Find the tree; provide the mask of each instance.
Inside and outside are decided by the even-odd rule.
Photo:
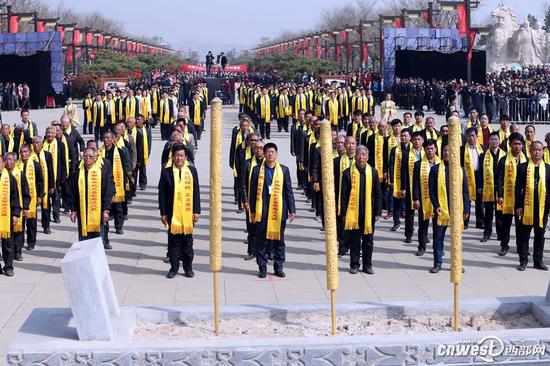
[[[546,31],[549,32],[550,30],[550,4],[545,6],[547,7],[546,8],[544,12],[545,16],[544,17],[544,26]]]
[[[298,80],[301,74],[305,71],[312,75],[318,75],[327,73],[337,71],[338,67],[333,60],[327,60],[305,57],[300,55],[296,55],[292,50],[288,50],[284,53],[276,53],[268,56],[254,57],[239,57],[234,60],[235,63],[247,63],[250,71],[261,72],[271,72],[278,71],[285,78]]]
[[[135,57],[130,57],[126,55],[109,50],[100,50],[95,55],[94,61],[90,64],[84,64],[81,66],[84,73],[91,73],[99,75],[109,75],[113,76],[121,73],[134,72],[138,70],[145,72],[161,68],[175,69],[181,65],[183,60],[177,55],[160,55],[142,54]]]
[[[534,29],[536,26],[537,21],[536,17],[530,14],[528,14],[527,17],[527,19],[529,23],[530,27]]]

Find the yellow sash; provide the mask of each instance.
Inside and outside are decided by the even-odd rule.
[[[550,151],[547,146],[546,148],[545,146],[544,150],[544,154],[543,157],[544,161],[546,164],[550,164]]]
[[[260,117],[264,119],[266,123],[271,121],[271,104],[269,98],[270,97],[266,95],[260,97]]]
[[[160,117],[161,121],[159,121],[163,124],[168,124],[172,122],[170,115],[170,107],[169,100],[167,99],[162,99],[161,103],[160,104]]]
[[[141,98],[140,107],[140,113],[146,118],[148,117],[149,111],[149,104],[147,103],[148,97],[143,97]]]
[[[330,99],[328,103],[329,109],[329,119],[333,126],[338,124],[338,116],[339,108],[338,101],[336,100]]]
[[[352,164],[350,168],[351,188],[348,206],[345,219],[345,230],[356,230],[360,228],[359,223],[360,177],[360,173],[355,164]],[[372,195],[372,188],[373,180],[371,167],[367,164],[365,168],[365,210],[364,235],[373,234],[373,228],[372,221],[373,217],[371,201]]]
[[[81,235],[86,238],[90,232],[100,232],[101,214],[101,182],[102,174],[100,164],[95,163],[88,171],[87,178],[87,186],[86,183],[86,169],[83,165],[80,169],[78,182],[79,190],[79,199],[81,226]]]
[[[374,138],[375,140],[375,148],[374,155],[375,168],[377,171],[379,178],[379,182],[383,182],[384,177],[383,176],[384,173],[383,168],[383,162],[384,158],[383,155],[384,137],[380,133],[376,133]]]
[[[113,202],[116,203],[124,202],[125,198],[125,192],[124,171],[122,161],[119,150],[118,146],[113,146],[113,160],[112,169],[115,186],[115,194],[113,198]],[[100,156],[104,159],[106,155],[106,151],[105,146],[102,146],[100,150]]]
[[[18,191],[19,201],[22,211],[23,209],[22,189],[21,180],[21,175],[22,173],[20,169],[16,166],[15,166],[12,172],[12,174],[16,180],[18,188]],[[14,226],[13,231],[16,232],[22,232],[23,230],[23,225],[22,227],[23,219],[23,213],[21,213],[16,224]]]
[[[147,128],[144,126],[141,127],[143,141],[144,159],[144,164],[146,165],[148,164],[149,156],[149,143],[148,139]],[[186,128],[187,130],[187,125]]]
[[[173,211],[170,227],[170,233],[175,235],[180,234],[188,235],[193,233],[194,226],[193,225],[193,177],[186,161],[183,167],[179,169],[175,166],[172,167],[173,171],[174,186]]]
[[[472,157],[470,153],[470,148],[468,144],[464,146],[464,166],[466,173],[468,184],[470,198],[471,202],[476,200],[476,181],[474,167],[474,163]],[[476,149],[480,156],[483,152],[481,145],[477,144]]]
[[[158,96],[156,91],[154,91],[151,93],[152,103],[152,113],[155,114],[157,113],[158,109]]]
[[[393,177],[393,197],[398,198],[402,198],[401,185],[401,177],[402,155],[402,146],[398,145],[395,150],[394,162]],[[407,145],[410,146],[410,143]]]
[[[503,204],[503,214],[514,215],[515,211],[515,189],[517,170],[517,166],[516,161],[511,152],[508,152],[506,156],[504,171]],[[526,156],[522,153],[520,154],[519,163],[526,162]]]
[[[131,117],[135,117],[136,107],[136,101],[135,97],[132,97],[125,100],[125,115],[126,119],[130,118]]]
[[[31,200],[29,206],[28,215],[27,213],[28,218],[36,218],[37,214],[37,201],[36,178],[36,173],[34,164],[33,159],[29,159],[25,164],[21,161],[18,162],[19,167],[23,172],[23,166],[25,166],[25,176],[27,180],[29,189],[29,193]],[[44,189],[47,189],[46,185]]]
[[[347,154],[343,154],[341,157],[339,165],[339,188],[337,200],[338,200],[338,214],[340,217],[341,213],[341,200],[342,184],[343,172],[353,164],[354,160],[352,157],[351,160]]]
[[[271,240],[280,240],[280,233],[283,211],[283,190],[284,178],[282,169],[279,163],[276,164],[272,180],[272,192],[269,200],[267,222],[266,239]],[[263,162],[259,170],[258,185],[256,196],[256,211],[255,215],[256,222],[261,222],[262,216],[262,209],[263,205],[262,198],[263,189],[265,178],[265,162]]]
[[[544,163],[539,164],[539,172],[538,195],[539,217],[538,222],[534,222],[534,204],[535,206],[534,194],[535,166],[531,159],[529,160],[526,177],[525,197],[523,215],[522,221],[524,225],[533,225],[544,229],[544,217],[546,190],[546,183],[545,179],[546,175],[546,167]]]
[[[484,158],[483,165],[482,170],[483,168],[483,202],[495,202],[495,197],[494,184],[495,180],[493,167],[494,161],[490,148],[486,153]],[[497,163],[505,155],[504,151],[499,148],[497,158]]]
[[[478,128],[478,135],[480,139],[478,142],[482,145],[485,145],[486,142],[484,140],[483,129],[481,125],[479,125]],[[490,135],[493,131],[493,129],[489,126],[487,126],[488,130]],[[487,142],[488,144],[488,141]]]
[[[86,109],[85,113],[86,121],[88,122],[92,121],[92,112],[90,106],[91,108],[92,103],[93,103],[91,99],[86,98],[84,101]]]
[[[52,157],[53,168],[54,176],[54,186],[57,181],[58,155],[57,156],[58,151],[57,146],[57,140],[58,139],[54,138],[51,143],[46,140],[44,142],[44,149],[50,153]]]
[[[414,165],[417,161],[422,159],[425,155],[423,148],[422,147],[420,152],[421,156],[419,160],[416,154],[416,150],[411,146],[411,149],[409,150],[408,161],[409,184],[410,202],[411,200],[410,205],[412,209],[414,203],[412,198],[413,180],[414,169]]]
[[[47,164],[45,157],[44,149],[43,148],[38,156],[34,151],[31,155],[31,159],[32,159],[40,164],[43,176],[44,186],[44,195],[42,201],[42,208],[46,210],[49,206],[49,180],[50,178],[48,172],[49,172]]]
[[[200,109],[201,104],[200,100],[195,100],[193,101],[194,105],[194,108],[193,123],[195,126],[199,126],[201,121],[201,107]]]
[[[11,192],[10,181],[10,176],[7,170],[4,168],[1,175],[0,180],[0,188],[1,190],[0,203],[2,207],[0,211],[0,237],[5,239],[10,238],[11,234],[11,220],[12,222],[10,192]]]
[[[427,220],[433,217],[433,206],[430,198],[429,191],[429,184],[430,162],[425,154],[421,161],[420,170],[420,192],[422,207],[422,217]],[[434,161],[435,165],[440,163],[440,159],[436,156]]]

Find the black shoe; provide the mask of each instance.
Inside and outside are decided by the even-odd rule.
[[[424,255],[425,251],[425,249],[424,248],[420,248],[415,254],[415,256],[420,256]]]
[[[509,249],[507,248],[501,248],[501,249],[498,253],[499,256],[505,256],[507,253]]]
[[[51,234],[51,232],[50,228],[45,228],[43,229],[44,233],[45,234]]]
[[[481,238],[480,242],[487,242],[490,238],[490,236],[484,235],[482,239]]]
[[[188,270],[190,271],[185,271],[184,274],[185,277],[189,278],[193,278],[194,276],[195,275],[193,270]]]
[[[244,211],[242,209],[238,209],[236,212],[238,214],[240,214]]]
[[[128,215],[124,215],[123,218],[123,220],[127,221],[128,219]]]
[[[175,272],[171,270],[170,270],[166,276],[167,278],[171,279],[175,277],[176,276],[176,272]]]
[[[163,257],[163,262],[166,263],[170,263],[170,258],[169,257],[165,257],[164,259]]]
[[[527,266],[527,263],[520,263],[520,264],[517,268],[518,271],[525,271]]]
[[[359,268],[351,268],[349,271],[350,274],[357,274],[359,270],[357,269]]]
[[[58,224],[61,223],[61,222],[60,218],[55,219],[54,220],[53,219],[54,223]]]
[[[126,205],[131,205],[132,203],[132,199],[128,199],[126,203],[128,204]]]
[[[122,229],[116,229],[115,233],[119,235],[122,235],[124,233]]]
[[[412,243],[412,238],[406,238],[404,242],[407,243]]]
[[[389,230],[393,231],[397,231],[400,227],[400,224],[396,224]]]
[[[26,249],[29,250],[29,251],[34,249],[35,247],[35,245],[33,244],[31,245],[27,245]]]
[[[285,278],[286,276],[285,272],[281,270],[277,271],[276,270],[274,274],[276,274],[274,275],[280,278]]]
[[[14,272],[13,268],[7,268],[9,269],[4,269],[4,274],[9,277],[10,277],[14,276]]]
[[[365,267],[367,268],[363,268],[362,272],[367,273],[365,274],[373,275],[374,273],[373,269],[371,268],[373,267]]]
[[[248,255],[244,257],[244,260],[247,261],[251,260],[255,258],[255,255],[251,254]]]
[[[546,266],[543,262],[539,262],[534,264],[534,268],[537,269],[545,271],[548,271],[549,269],[547,265]]]
[[[262,278],[266,278],[266,271],[264,270],[260,270],[258,274],[258,277],[264,279]]]
[[[476,228],[479,229],[484,229],[484,225],[482,224],[476,224]]]
[[[23,261],[23,258],[21,254],[15,254],[14,259],[16,261]]]
[[[109,250],[113,249],[111,248],[113,247],[109,244],[104,244],[104,249]]]
[[[441,269],[441,265],[434,265],[430,270],[429,272],[434,274],[439,272]]]
[[[464,224],[464,230],[468,229],[469,225],[470,224]]]
[[[273,261],[274,259],[274,258],[273,254],[269,254],[268,256],[268,260]]]

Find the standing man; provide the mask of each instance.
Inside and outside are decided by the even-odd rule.
[[[268,95],[266,87],[262,87],[261,93],[260,97],[256,100],[256,114],[259,118],[259,123],[260,131],[262,139],[266,138],[270,140],[271,124],[271,120],[273,115],[274,109],[272,105],[271,97]]]
[[[172,165],[162,170],[159,185],[158,199],[162,224],[168,229],[168,254],[171,266],[166,278],[174,278],[179,270],[179,262],[183,261],[184,276],[190,278],[194,277],[192,266],[194,256],[193,245],[193,236],[194,226],[198,220],[201,212],[200,199],[200,187],[196,168],[187,163],[184,144],[176,143],[172,148]]]
[[[83,134],[91,134],[92,132],[93,125],[92,120],[92,107],[93,103],[94,103],[92,98],[91,93],[87,93],[83,102],[82,107],[84,113],[83,128]]]
[[[418,229],[418,250],[414,255],[421,256],[425,253],[428,236],[429,221],[433,218],[433,206],[430,199],[429,182],[429,176],[431,168],[435,165],[440,163],[440,159],[436,154],[436,142],[432,138],[424,142],[424,150],[425,154],[423,158],[414,164],[413,181],[413,191],[414,209],[418,211],[419,228]]]
[[[53,210],[53,219],[55,223],[60,223],[60,201],[61,189],[65,182],[68,176],[68,172],[65,145],[62,141],[56,138],[56,127],[51,126],[46,129],[46,138],[44,142],[43,149],[50,154],[52,163],[52,176],[49,177],[53,184],[53,192],[48,197],[50,200],[46,214],[50,218],[49,212]]]
[[[161,131],[161,138],[163,141],[169,139],[172,131],[172,126],[174,119],[174,109],[173,100],[168,97],[168,93],[166,91],[162,93],[162,100],[160,101],[159,116],[160,125]]]
[[[497,187],[498,163],[506,154],[500,147],[499,132],[492,132],[489,137],[489,149],[480,156],[480,168],[481,174],[477,175],[481,182],[481,191],[484,209],[484,227],[483,238],[479,241],[484,242],[489,240],[492,234],[493,216],[496,218],[496,232],[500,237],[502,230],[502,206],[497,206]]]
[[[94,128],[94,133],[96,141],[103,140],[103,134],[105,131],[105,124],[106,118],[105,109],[105,105],[100,94],[98,94],[95,98],[92,108],[92,124]]]
[[[103,235],[104,227],[109,219],[109,214],[114,193],[114,186],[112,183],[112,177],[107,164],[96,164],[98,158],[98,154],[96,150],[92,148],[86,148],[83,153],[83,163],[71,177],[67,186],[67,201],[71,211],[70,218],[73,223],[78,222],[78,236],[80,241],[104,236]],[[105,249],[110,249],[110,245],[104,243]]]
[[[284,235],[287,217],[291,224],[296,216],[296,210],[290,175],[288,168],[278,163],[277,158],[278,149],[274,143],[269,143],[264,146],[264,162],[252,169],[250,189],[251,194],[249,202],[251,218],[257,223],[256,231],[257,257],[257,263],[259,267],[258,278],[265,278],[267,274],[267,251],[268,245],[267,241],[272,241],[274,252],[274,275],[282,278],[286,276],[283,270],[285,259],[285,248]]]
[[[28,183],[30,199],[29,208],[23,224],[27,231],[27,250],[33,250],[36,244],[37,220],[37,207],[41,205],[44,194],[44,182],[41,168],[39,163],[30,158],[31,154],[31,150],[29,145],[25,144],[21,146],[20,153],[20,159],[17,164],[17,168],[21,170]]]
[[[2,239],[2,258],[4,262],[3,272],[6,276],[10,277],[14,275],[13,267],[13,263],[15,251],[15,244],[13,238],[13,228],[16,225],[21,214],[21,209],[20,198],[16,180],[4,167],[4,159],[0,156],[0,204],[3,208],[0,211],[0,236]]]
[[[478,177],[480,170],[480,157],[483,153],[483,147],[478,142],[477,127],[470,127],[467,131],[467,143],[461,147],[461,164],[465,170],[467,178],[470,197],[475,203],[476,228],[484,229],[483,206],[481,190],[481,181]],[[464,224],[467,230],[469,223],[469,215],[467,220]]]
[[[543,263],[544,243],[545,240],[544,235],[547,222],[550,205],[550,166],[543,161],[543,143],[536,141],[530,145],[531,156],[528,162],[522,163],[517,167],[517,173],[515,193],[515,205],[517,232],[517,247],[519,256],[520,264],[517,268],[520,271],[524,271],[527,266],[529,254],[529,239],[532,229],[534,229],[533,254],[534,268],[546,271],[548,271],[548,267]]]
[[[80,156],[83,151],[85,147],[83,139],[77,130],[73,128],[70,122],[70,118],[64,114],[60,120],[64,135],[67,142],[69,158],[69,172],[72,173],[76,171],[78,167],[80,160]]]
[[[152,137],[151,128],[146,125],[144,116],[140,115],[137,120],[137,126],[134,131],[130,131],[135,136],[137,155],[137,162],[136,167],[133,172],[134,183],[134,187],[137,187],[138,183],[141,190],[145,192],[147,185],[147,173],[146,169],[151,152],[152,142]]]
[[[261,165],[264,160],[264,143],[259,138],[259,136],[256,132],[250,135],[250,145],[253,150],[253,156],[249,159],[245,160],[243,167],[243,170],[240,175],[241,179],[241,196],[243,200],[243,205],[246,212],[247,245],[248,245],[247,254],[244,259],[248,261],[257,257],[256,232],[257,224],[251,218],[250,213],[249,198],[251,193],[250,188],[251,173],[255,166]]]
[[[99,152],[100,157],[109,161],[112,168],[112,173],[114,180],[114,192],[111,204],[109,209],[114,219],[116,234],[123,235],[124,213],[124,207],[126,195],[126,183],[130,181],[132,169],[131,168],[131,163],[128,151],[125,147],[118,147],[115,143],[114,137],[111,132],[107,132],[104,136],[104,143]]]
[[[285,132],[288,132],[288,120],[292,113],[292,108],[290,104],[290,100],[288,94],[288,88],[283,88],[278,98],[276,109],[276,113],[278,126],[278,132],[281,132],[284,127]]]
[[[33,152],[30,158],[39,164],[42,172],[44,187],[44,193],[41,204],[41,225],[45,234],[51,234],[50,226],[51,216],[51,198],[54,193],[55,187],[55,177],[54,166],[51,153],[43,149],[42,137],[36,135],[33,139]]]
[[[29,193],[29,187],[25,176],[22,172],[16,165],[16,154],[12,152],[5,153],[4,165],[7,170],[16,180],[19,195],[18,198],[22,211],[17,221],[13,226],[13,234],[12,239],[14,243],[14,260],[19,261],[23,261],[22,253],[22,249],[24,245],[25,237],[24,230],[25,232],[24,219],[28,211],[31,200]],[[7,253],[6,252],[3,248],[3,253]]]
[[[197,90],[193,93],[193,97],[189,104],[189,115],[193,123],[195,130],[196,134],[195,139],[196,141],[200,140],[202,132],[204,128],[204,120],[206,112],[206,105],[200,98],[200,94]]]
[[[362,256],[363,273],[374,274],[372,267],[373,237],[375,225],[382,213],[382,197],[378,175],[376,169],[367,164],[369,152],[365,146],[360,146],[356,149],[355,163],[343,172],[341,195],[341,210],[343,214],[344,228],[350,248],[350,274],[357,274],[360,266],[360,259]]]
[[[500,236],[500,244],[501,248],[497,255],[501,256],[505,256],[509,249],[510,232],[515,213],[515,198],[517,171],[518,165],[528,160],[523,152],[524,140],[520,133],[515,132],[510,134],[509,139],[510,149],[505,157],[501,158],[498,163],[497,186],[497,204],[502,207],[502,220]],[[516,217],[516,236],[518,238],[518,221]]]
[[[337,209],[336,217],[337,221],[337,230],[339,245],[338,255],[343,256],[349,251],[349,243],[346,237],[346,233],[344,230],[344,223],[343,219],[345,216],[341,209],[342,181],[344,173],[352,164],[354,164],[356,149],[356,139],[352,136],[347,136],[344,143],[345,153],[335,158],[334,159],[335,194]]]
[[[442,149],[442,162],[433,166],[430,171],[429,178],[429,183],[430,199],[433,205],[435,216],[433,220],[433,240],[434,264],[429,273],[438,273],[441,269],[444,252],[444,243],[445,233],[450,223],[450,206],[449,159],[449,147],[447,138],[444,138]],[[470,210],[470,201],[467,178],[463,168],[461,168],[461,173],[463,188],[463,210],[459,213],[453,213],[462,216],[465,222]]]

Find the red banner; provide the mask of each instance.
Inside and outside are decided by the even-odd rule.
[[[477,30],[475,29],[471,29],[469,33],[470,48],[467,56],[467,60],[469,63],[472,59],[473,55],[473,48],[475,41],[477,33]]]
[[[367,43],[365,42],[364,41],[361,45],[361,60],[362,64],[366,64],[368,60],[368,54]]]
[[[19,22],[19,18],[17,15],[13,15],[10,17],[9,24],[9,33],[16,33],[18,32]]]
[[[317,59],[321,59],[322,55],[322,50],[321,46],[317,45],[319,46],[316,47]]]
[[[341,33],[341,41],[342,43],[346,43],[347,41],[347,32],[344,30],[342,30]]]
[[[182,64],[178,69],[182,71],[199,72],[206,72],[206,67],[202,65],[186,64]],[[238,65],[227,65],[225,69],[226,72],[240,72],[247,73],[248,69],[246,64],[242,64]],[[211,67],[213,72],[221,71],[221,66],[215,65]]]
[[[73,62],[73,46],[71,45],[67,45],[66,52],[66,62],[70,64],[74,63]]]
[[[100,35],[98,35],[97,41],[97,45],[99,46],[103,46],[104,41],[104,37],[101,33]]]
[[[85,41],[87,46],[91,46],[92,44],[93,33],[91,32],[87,32],[85,36]]]
[[[428,11],[423,11],[422,14],[423,19],[429,24],[430,24],[430,12]]]
[[[341,58],[341,49],[340,44],[337,44],[336,46],[335,53],[336,57],[336,61],[339,62]]]
[[[401,17],[396,17],[394,20],[393,24],[395,28],[404,28],[403,18]]]
[[[73,34],[73,44],[76,46],[80,45],[81,41],[81,33],[79,29],[74,29]]]
[[[458,24],[457,23],[460,37],[464,37],[468,36],[467,16],[466,11],[466,5],[464,4],[459,4],[458,6],[457,4]]]
[[[61,38],[62,44],[63,44],[65,36],[64,26],[62,25],[57,25],[57,27],[56,31],[60,32],[61,36]]]
[[[37,32],[44,32],[45,30],[45,24],[44,20],[38,20],[36,26]]]
[[[353,45],[350,43],[348,43],[347,46],[347,58],[350,59],[351,59],[351,58],[353,51]]]

